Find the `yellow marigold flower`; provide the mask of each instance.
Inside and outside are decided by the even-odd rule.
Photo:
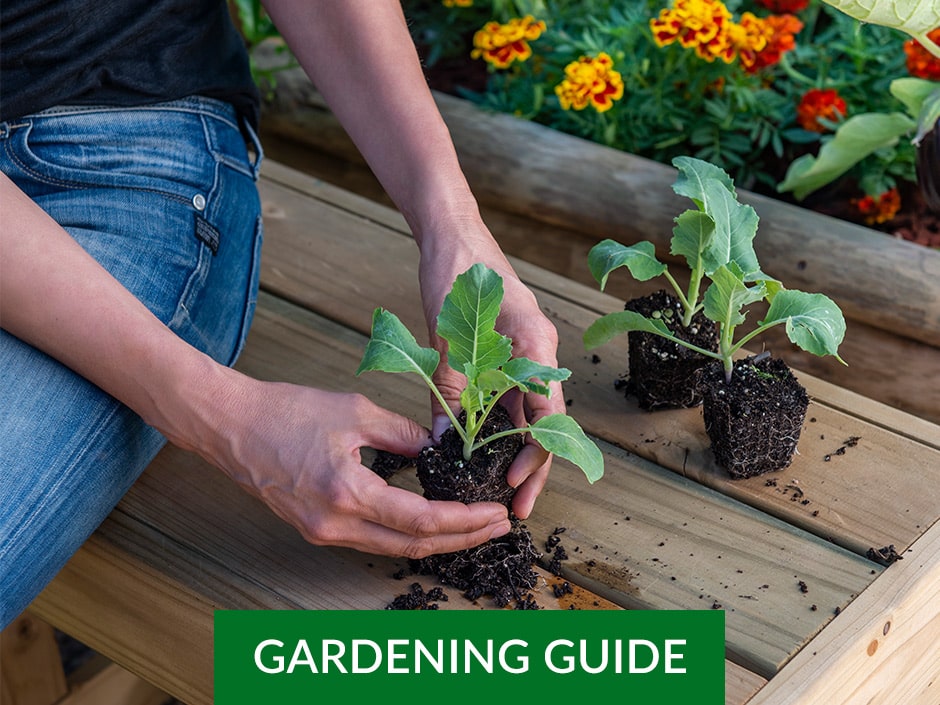
[[[624,86],[620,72],[613,71],[613,62],[610,56],[602,52],[596,57],[581,56],[577,61],[569,63],[565,69],[565,79],[554,89],[564,110],[582,110],[590,105],[600,112],[604,112],[610,109],[615,101],[623,96]]]
[[[451,8],[456,7],[473,7],[473,0],[442,0],[444,6]]]
[[[494,21],[489,22],[480,30],[475,33],[473,41],[475,47],[471,53],[472,58],[482,58],[496,68],[507,68],[516,60],[523,61],[529,58],[533,52],[528,42],[537,39],[546,28],[544,21],[536,21],[530,14],[523,18],[514,18],[504,25]]]
[[[685,48],[693,48],[700,57],[708,61],[712,61],[719,56],[726,61],[733,60],[734,52],[726,30],[726,25],[730,23],[731,14],[721,0],[676,0],[673,9],[662,9],[658,17],[650,20],[650,27],[657,45],[662,47],[677,41]]]

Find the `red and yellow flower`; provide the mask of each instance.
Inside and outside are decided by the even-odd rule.
[[[721,0],[676,0],[673,7],[662,9],[658,17],[650,20],[650,26],[654,39],[658,46],[663,47],[678,41],[684,48],[694,49],[698,56],[710,62],[719,57],[729,63],[734,57],[734,50],[729,39],[725,26],[731,22],[731,14]]]
[[[442,0],[443,6],[451,8],[456,7],[460,7],[464,8],[473,6],[473,0]]]
[[[624,95],[624,84],[620,73],[613,69],[613,61],[609,55],[602,52],[595,57],[583,56],[566,66],[564,80],[554,88],[563,109],[582,110],[590,106],[599,112],[604,112],[610,109],[615,101]]]
[[[877,198],[867,195],[862,198],[853,201],[860,214],[864,216],[865,222],[870,225],[883,223],[894,217],[901,207],[901,198],[897,188],[892,188],[880,194]]]
[[[530,57],[532,52],[529,42],[539,38],[546,27],[544,21],[536,21],[533,16],[529,15],[522,18],[514,18],[503,24],[495,21],[489,22],[481,29],[475,33],[473,40],[474,48],[471,54],[472,58],[482,58],[496,68],[506,69],[515,61],[524,61]]]
[[[935,81],[940,80],[940,60],[928,51],[916,39],[910,39],[905,42],[903,48],[907,57],[906,66],[911,76]],[[936,43],[940,43],[940,28],[936,28],[927,34],[928,38]]]
[[[763,68],[777,64],[781,58],[782,54],[793,49],[796,44],[795,37],[804,27],[803,22],[793,15],[789,14],[773,15],[763,18],[763,28],[767,37],[767,42],[763,49],[758,51],[751,64],[744,64],[747,71],[753,73]]]
[[[835,122],[847,115],[847,106],[843,98],[833,89],[817,89],[813,88],[806,92],[802,97],[797,109],[797,118],[800,125],[806,130],[818,132],[825,132],[828,128],[818,121],[822,119]]]

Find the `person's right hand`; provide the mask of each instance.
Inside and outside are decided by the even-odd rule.
[[[404,489],[392,487],[361,463],[360,448],[367,447],[412,457],[430,442],[428,430],[413,421],[379,407],[361,395],[334,393],[292,384],[261,382],[227,370],[232,385],[226,403],[228,419],[238,418],[237,426],[227,428],[223,450],[208,458],[251,493],[261,498],[276,514],[296,528],[310,543],[351,547],[365,552],[414,558],[470,548],[510,531],[506,508],[496,503],[463,504],[458,502],[431,501]]]

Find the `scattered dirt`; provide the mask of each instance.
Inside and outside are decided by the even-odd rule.
[[[894,543],[879,549],[869,548],[866,555],[869,559],[886,566],[904,558],[895,548]]]

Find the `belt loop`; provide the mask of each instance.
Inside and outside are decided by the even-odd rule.
[[[256,182],[259,178],[261,166],[264,156],[263,149],[261,145],[260,140],[255,131],[247,120],[243,117],[240,118],[245,135],[249,138],[250,142],[249,149],[254,151],[254,158],[251,165],[252,175]]]

